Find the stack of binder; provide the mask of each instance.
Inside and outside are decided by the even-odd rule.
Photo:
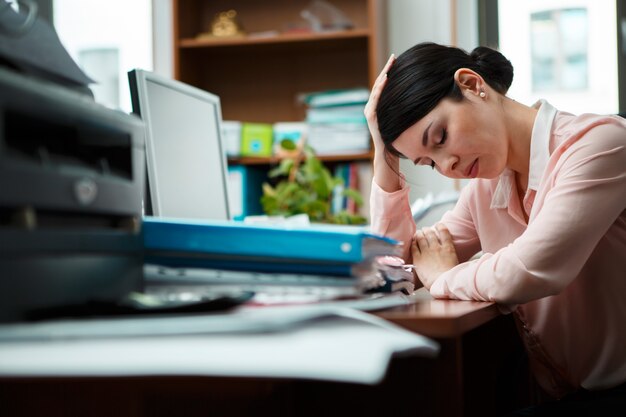
[[[379,257],[388,255],[397,256],[401,253],[400,243],[392,239],[370,233],[366,229],[352,226],[319,225],[300,227],[285,225],[263,225],[226,221],[155,218],[147,217],[143,223],[145,258],[146,264],[167,268],[171,276],[172,267],[178,274],[193,277],[205,276],[209,282],[227,284],[236,281],[241,285],[263,282],[264,284],[289,285],[305,284],[309,286],[324,285],[349,287],[358,289],[363,281],[369,279],[369,275],[375,273],[374,262]],[[190,268],[195,272],[183,271]]]
[[[308,143],[318,155],[337,154],[344,154],[370,151],[370,136],[364,112],[365,105],[369,97],[369,90],[365,88],[354,88],[350,89],[330,90],[311,93],[303,96],[302,100],[308,107],[306,111],[306,121],[308,125]]]

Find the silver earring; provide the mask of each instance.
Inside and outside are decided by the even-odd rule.
[[[486,97],[486,93],[483,91],[482,90],[479,94],[479,95],[481,98],[485,98]]]

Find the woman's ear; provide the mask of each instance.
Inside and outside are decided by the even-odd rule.
[[[469,93],[477,96],[484,97],[485,83],[483,79],[479,74],[472,70],[467,68],[461,68],[456,71],[454,75],[454,79],[462,93],[465,94]]]

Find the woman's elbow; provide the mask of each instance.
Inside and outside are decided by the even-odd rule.
[[[522,304],[546,297],[557,295],[564,291],[568,284],[563,281],[551,278],[541,277],[527,272],[521,276],[517,277],[513,277],[499,285],[493,286],[487,294],[488,299],[499,304]]]

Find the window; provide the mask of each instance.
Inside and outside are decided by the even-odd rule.
[[[75,61],[97,83],[90,86],[97,102],[113,108],[119,108],[129,113],[132,109],[126,72],[134,68],[152,69],[152,11],[151,0],[109,0],[105,1],[95,0],[53,0],[53,19],[55,28],[63,44]]]
[[[588,35],[587,8],[570,8],[535,12],[530,15],[531,54],[532,70],[532,91],[569,91],[584,90],[588,88],[588,55],[587,51]]]
[[[112,108],[116,108],[120,106],[119,92],[120,88],[120,80],[119,49],[115,48],[86,48],[78,51],[78,61],[85,72],[90,75],[93,79],[98,81],[96,84],[91,86],[91,89],[100,103]],[[125,82],[125,79],[121,81]]]
[[[619,113],[620,80],[618,70],[619,51],[618,46],[618,6],[625,0],[527,0],[523,1],[509,0],[479,0],[481,44],[497,47],[513,63],[515,74],[508,96],[524,104],[531,105],[542,97],[561,110],[577,114],[587,112],[610,114]]]

